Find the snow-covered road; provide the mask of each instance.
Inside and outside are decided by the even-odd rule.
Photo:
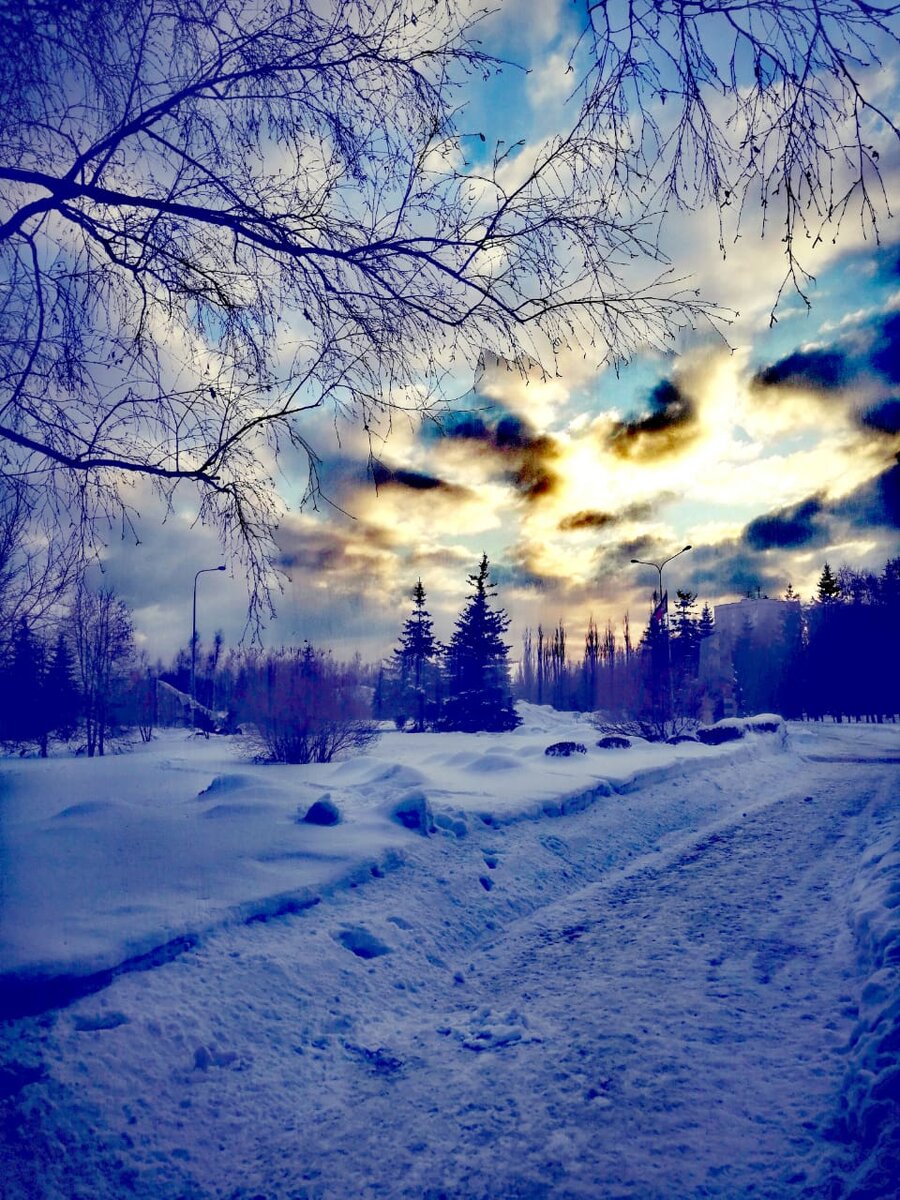
[[[851,732],[794,728],[791,750],[710,764],[568,816],[474,829],[466,838],[417,838],[397,868],[335,893],[308,912],[218,930],[193,951],[151,971],[127,975],[64,1010],[0,1026],[1,1194],[4,1200],[211,1200],[343,1200],[350,1197],[509,1198],[866,1197],[895,1197],[896,1138],[891,1133],[891,1076],[870,1040],[898,1027],[900,948],[891,896],[900,893],[897,736],[860,732],[862,754],[855,751]],[[874,1135],[855,1112],[886,1077],[889,1084]]]

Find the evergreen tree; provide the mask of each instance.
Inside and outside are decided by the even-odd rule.
[[[707,601],[701,613],[697,628],[699,640],[702,641],[711,636],[715,633],[715,623],[713,613]]]
[[[4,700],[1,737],[16,743],[37,742],[42,757],[46,757],[49,728],[45,700],[45,677],[46,667],[44,647],[32,630],[27,618],[22,616],[14,629],[3,686]]]
[[[841,591],[840,586],[827,561],[817,584],[817,598],[820,603],[832,603],[838,601],[841,597]]]
[[[496,594],[489,579],[489,561],[484,554],[477,573],[467,577],[474,590],[457,620],[446,657],[448,693],[441,724],[446,729],[472,732],[481,730],[500,731],[514,728],[521,722],[514,708],[509,684],[508,647],[502,638],[509,626],[509,618],[504,610],[491,608],[491,599]]]
[[[683,679],[696,677],[699,665],[699,643],[700,639],[697,619],[694,614],[697,594],[687,590],[678,589],[676,593],[676,602],[672,633],[672,650],[673,668],[677,677]]]
[[[51,731],[65,740],[71,738],[77,729],[79,709],[79,695],[75,680],[75,663],[65,634],[59,633],[46,675],[45,687],[48,724]]]
[[[413,589],[414,610],[402,627],[398,647],[393,651],[394,667],[399,684],[396,705],[399,712],[404,715],[411,709],[413,714],[413,728],[417,733],[426,729],[429,701],[434,702],[436,686],[436,661],[441,647],[434,634],[432,619],[425,606],[426,594],[420,578]]]

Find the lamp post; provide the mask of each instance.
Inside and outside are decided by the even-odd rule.
[[[671,666],[671,652],[668,622],[668,608],[664,612],[663,626],[666,649],[666,662],[668,678],[669,706],[669,716],[674,717],[674,691]],[[630,560],[632,564],[650,566],[657,570],[659,579],[659,605],[663,603],[663,587],[662,578],[663,568],[670,562],[693,547],[689,544],[660,563],[634,559]]]
[[[190,693],[191,703],[191,727],[196,728],[196,663],[197,629],[196,615],[197,607],[197,582],[201,574],[226,570],[225,564],[212,568],[205,568],[197,571],[194,578],[193,589],[192,620],[191,655]]]

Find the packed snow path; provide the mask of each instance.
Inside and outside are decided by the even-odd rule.
[[[879,842],[897,843],[898,766],[891,763],[804,761],[794,752],[710,767],[558,820],[530,821],[475,833],[463,840],[420,839],[399,869],[335,895],[306,913],[217,932],[192,953],[146,973],[121,976],[107,989],[54,1014],[5,1026],[0,1191],[5,1200],[276,1198],[610,1198],[892,1196],[894,1184],[877,1161],[858,1190],[863,1150],[834,1136],[853,1058],[853,1035],[870,969],[851,930],[865,853]],[[720,815],[692,828],[683,821],[686,789],[721,799]]]

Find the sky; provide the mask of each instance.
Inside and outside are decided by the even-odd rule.
[[[446,638],[468,593],[466,579],[487,552],[500,602],[510,614],[514,659],[525,627],[565,622],[574,655],[589,617],[621,627],[626,611],[635,630],[645,624],[658,575],[630,559],[662,560],[689,543],[693,548],[665,569],[666,588],[687,588],[712,605],[737,599],[751,590],[779,597],[790,582],[803,598],[812,593],[824,562],[876,569],[900,550],[900,225],[882,220],[879,242],[848,218],[835,245],[829,239],[806,255],[811,308],[789,290],[769,319],[785,271],[777,232],[762,237],[753,212],[745,212],[740,238],[726,222],[726,256],[719,251],[719,213],[710,208],[675,214],[664,241],[676,272],[735,315],[719,334],[708,329],[681,337],[671,354],[639,350],[628,364],[600,369],[580,355],[564,356],[548,378],[533,364],[507,363],[486,347],[476,372],[460,380],[459,400],[436,419],[396,418],[370,470],[362,431],[317,418],[308,431],[319,455],[325,503],[299,510],[306,475],[288,459],[281,463],[281,486],[290,508],[278,535],[286,581],[264,639],[274,645],[309,641],[373,661],[389,654],[411,605],[410,590],[421,577],[438,634]],[[577,12],[561,0],[507,0],[480,28],[486,48],[520,65],[467,89],[460,128],[485,135],[486,148],[499,138],[532,144],[570,121],[573,78],[566,61]],[[136,539],[111,537],[104,558],[105,575],[134,609],[139,644],[163,659],[189,640],[194,571],[224,561],[213,534],[198,525],[187,494],[162,523],[147,503]],[[246,632],[246,588],[238,567],[201,578],[197,621],[202,641],[221,628],[231,646]],[[897,161],[888,154],[882,162],[889,198],[897,195]],[[891,63],[879,79],[886,99],[897,98]]]

